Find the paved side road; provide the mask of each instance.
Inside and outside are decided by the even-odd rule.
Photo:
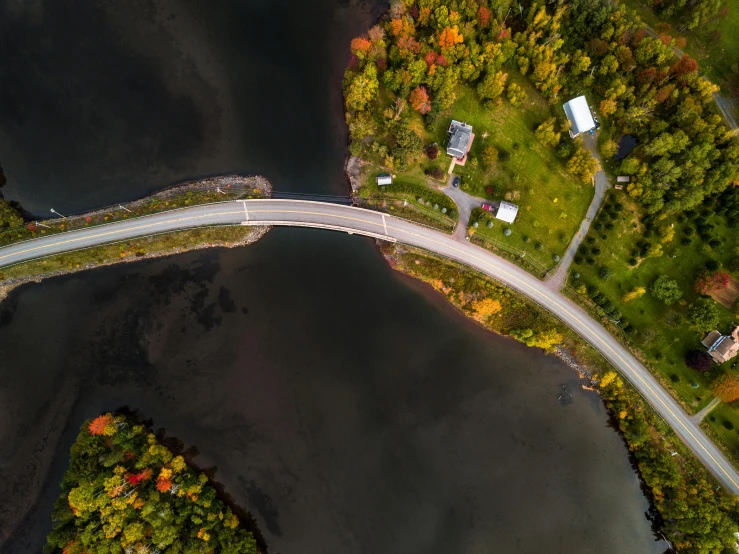
[[[671,426],[685,443],[726,488],[739,496],[739,474],[717,448],[647,370],[613,337],[598,323],[572,302],[520,268],[489,252],[465,241],[459,242],[450,236],[385,214],[353,207],[310,201],[265,199],[261,200],[236,201],[191,207],[27,241],[0,249],[0,267],[72,250],[173,230],[215,224],[281,225],[328,228],[401,242],[431,251],[474,268],[519,291],[553,313],[602,353],[640,392]]]

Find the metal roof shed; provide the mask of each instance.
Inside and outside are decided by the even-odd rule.
[[[387,185],[392,184],[392,178],[390,175],[386,174],[381,174],[377,176],[377,185]]]
[[[517,215],[518,210],[518,206],[509,202],[501,201],[499,208],[495,216],[496,218],[509,223],[513,223]]]
[[[573,138],[584,132],[587,132],[596,127],[596,125],[589,107],[585,96],[579,96],[564,104],[563,108],[567,117],[571,123],[570,136]]]

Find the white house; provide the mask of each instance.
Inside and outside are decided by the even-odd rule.
[[[588,132],[597,127],[589,107],[585,96],[579,96],[564,104],[563,108],[567,117],[571,123],[570,136],[573,138],[582,133]]]
[[[509,223],[513,223],[517,215],[519,207],[516,205],[505,201],[501,201],[497,212],[495,216],[496,218]]]

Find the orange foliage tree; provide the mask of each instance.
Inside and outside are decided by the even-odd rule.
[[[727,373],[715,381],[713,385],[713,391],[723,402],[733,402],[739,399],[739,375],[732,373]]]
[[[451,27],[448,26],[443,29],[440,34],[438,40],[439,45],[442,50],[450,48],[454,46],[463,42],[463,36],[459,32],[459,27],[455,25]]]
[[[420,86],[411,91],[409,100],[411,105],[414,109],[422,114],[428,113],[431,109],[431,103],[426,87]]]
[[[364,58],[369,51],[372,45],[370,41],[362,37],[357,37],[352,40],[350,46],[351,52],[361,59]]]
[[[111,414],[105,414],[97,417],[90,422],[88,429],[91,435],[110,435],[114,433],[115,428],[112,416]]]

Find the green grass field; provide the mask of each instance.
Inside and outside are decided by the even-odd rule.
[[[686,228],[695,226],[691,220],[683,223],[673,221],[675,233],[673,240],[662,244],[663,256],[642,259],[636,267],[631,267],[628,262],[634,252],[636,242],[644,239],[645,228],[639,221],[640,209],[626,194],[612,190],[607,201],[612,204],[619,202],[625,207],[614,220],[601,211],[581,249],[585,260],[572,266],[572,271],[582,274],[579,280],[570,279],[571,286],[594,285],[612,302],[636,330],[629,340],[642,350],[651,364],[689,407],[697,411],[711,400],[713,396],[709,388],[710,382],[727,368],[716,365],[711,371],[702,374],[684,365],[684,354],[691,349],[701,349],[701,334],[690,329],[684,320],[686,306],[699,296],[691,289],[696,276],[710,258],[725,264],[733,255],[732,248],[735,243],[735,232],[727,227],[725,218],[711,214],[711,209],[702,209],[708,214],[708,221],[716,226],[711,234],[724,243],[714,250],[694,234],[690,245],[681,245]],[[649,288],[659,275],[666,275],[678,282],[683,293],[681,301],[669,306],[651,296]],[[736,317],[732,311],[718,304],[721,315],[720,331],[728,332]],[[622,301],[624,294],[640,286],[648,289],[645,295],[628,303]],[[599,277],[601,267],[609,267],[614,273],[612,278],[604,280]],[[660,239],[653,235],[647,239],[656,244]],[[595,227],[597,223],[605,225],[600,232]],[[586,262],[588,257],[595,261],[592,265]],[[600,253],[594,254],[592,248],[600,249]],[[588,243],[591,238],[596,239],[593,244]],[[610,230],[605,227],[610,224],[614,226]]]
[[[498,221],[491,233],[495,239],[521,251],[548,267],[554,266],[553,254],[562,255],[580,225],[594,194],[591,184],[584,184],[566,172],[563,163],[554,153],[553,149],[536,140],[534,130],[542,122],[551,117],[549,105],[525,79],[510,72],[510,82],[515,82],[526,89],[528,99],[524,105],[515,107],[505,100],[491,110],[485,108],[479,101],[475,92],[468,88],[460,88],[452,114],[453,119],[465,121],[473,126],[475,137],[467,164],[455,167],[455,173],[462,178],[462,189],[475,196],[493,200],[509,199],[520,207],[516,221],[511,226]],[[505,160],[496,162],[491,169],[484,168],[480,158],[482,151],[487,145],[493,145]],[[437,123],[436,133],[439,143],[445,139],[449,121],[445,119]],[[544,245],[543,251],[537,251],[532,247],[538,241]],[[510,227],[513,233],[507,237],[502,234],[505,227]],[[477,168],[472,162],[477,159]]]
[[[715,436],[724,446],[735,465],[739,466],[739,409],[733,406],[721,404],[711,411],[702,423],[702,426],[709,429],[709,433]]]

